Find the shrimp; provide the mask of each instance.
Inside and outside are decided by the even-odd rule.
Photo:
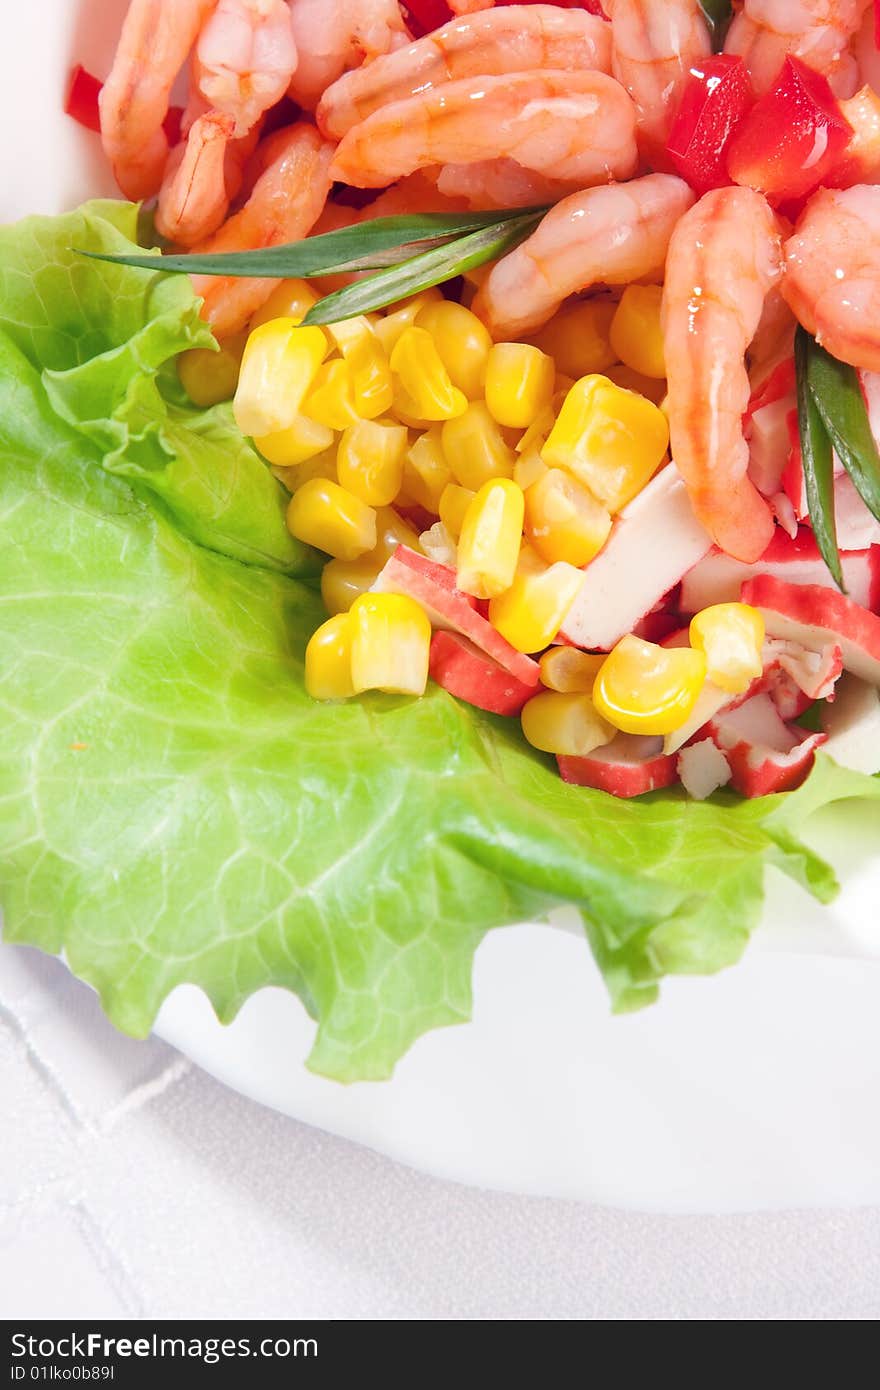
[[[447,7],[457,16],[470,14],[491,9],[494,4],[494,0],[447,0]]]
[[[372,60],[410,42],[411,38],[404,24],[397,0],[291,0],[292,25],[298,56],[298,64],[289,88],[289,95],[305,109],[314,110],[323,92],[345,72],[367,60]]]
[[[476,16],[468,22],[450,22],[411,44],[340,77],[323,95],[316,112],[318,126],[327,136],[339,139],[352,127],[388,103],[416,95],[445,82],[466,78],[545,69],[594,69],[611,72],[611,41],[609,24],[581,10],[561,10],[555,5],[526,6],[508,6]]]
[[[544,324],[567,296],[597,283],[625,284],[661,269],[674,225],[695,200],[686,182],[672,175],[652,174],[625,184],[596,188],[572,195],[551,209],[533,235],[495,264],[472,306],[497,338],[516,338]]]
[[[603,72],[521,72],[500,77],[462,79],[385,106],[349,131],[339,144],[333,166],[334,177],[357,186],[382,186],[403,175],[432,164],[472,163],[505,156],[550,178],[586,185],[631,177],[637,165],[634,106],[621,85]]]
[[[112,66],[99,98],[102,143],[121,191],[134,201],[155,195],[161,183],[170,147],[162,127],[168,111],[170,90],[201,28],[217,0],[131,0]]]
[[[636,106],[640,136],[650,147],[665,149],[668,133],[690,68],[711,55],[712,47],[707,24],[698,0],[667,0],[661,5],[655,0],[608,0],[604,7],[611,20],[612,44],[612,72],[628,91]]]
[[[680,221],[669,244],[663,300],[664,346],[668,378],[667,408],[673,457],[687,486],[695,513],[719,547],[740,561],[755,563],[773,538],[773,513],[748,476],[749,450],[743,434],[742,418],[751,392],[744,356],[761,320],[765,299],[783,277],[782,237],[777,219],[762,195],[748,188],[731,186],[708,192]]]
[[[234,125],[231,116],[210,111],[193,122],[185,142],[173,151],[167,163],[165,176],[159,195],[155,224],[161,235],[182,246],[188,247],[214,232],[224,220],[229,206],[225,174],[227,150]]]
[[[782,288],[785,299],[801,323],[834,356],[854,366],[880,372],[880,186],[857,185],[845,190],[820,190],[809,202],[785,248],[786,273]]]
[[[300,122],[273,136],[275,157],[258,180],[246,204],[213,235],[194,249],[208,253],[260,248],[300,239],[307,235],[323,210],[330,188],[329,167],[333,149],[310,124]],[[204,299],[202,314],[220,339],[242,330],[249,319],[270,294],[276,283],[275,279],[194,276],[194,286]]]
[[[468,164],[448,164],[441,167],[437,174],[437,190],[446,197],[462,200],[465,208],[472,210],[485,210],[533,206],[557,202],[578,189],[570,184],[548,179],[539,173],[525,169],[514,160],[504,158]]]
[[[285,0],[221,0],[200,33],[196,47],[193,75],[197,90],[211,108],[234,117],[236,137],[246,135],[261,115],[284,95],[290,83],[297,61],[290,10]]]
[[[857,67],[849,51],[850,42],[857,32],[871,0],[744,0],[743,7],[733,20],[724,45],[725,52],[743,57],[758,96],[772,86],[787,55],[797,56],[827,77],[837,96],[851,96],[858,83]]]

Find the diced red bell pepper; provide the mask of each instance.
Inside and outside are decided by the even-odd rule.
[[[444,0],[404,0],[405,17],[410,30],[417,38],[449,22],[454,16]]]
[[[64,107],[64,111],[84,127],[95,132],[100,132],[100,120],[98,99],[102,86],[101,82],[78,63],[71,71]]]
[[[746,67],[740,55],[717,54],[691,69],[668,140],[668,151],[676,171],[700,194],[728,184],[727,151],[735,130],[755,100]]]
[[[875,45],[880,50],[880,0],[874,0],[874,25]]]
[[[730,144],[727,163],[732,182],[758,189],[777,203],[800,199],[815,190],[831,173],[843,154],[852,135],[852,128],[842,113],[826,78],[790,54],[785,60],[775,85],[759,99],[743,119]]]

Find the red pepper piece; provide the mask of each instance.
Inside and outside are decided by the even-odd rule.
[[[875,46],[880,50],[880,0],[874,0],[874,24]]]
[[[64,107],[64,111],[84,127],[95,132],[100,132],[100,122],[98,98],[103,84],[82,66],[78,64],[71,71]]]
[[[774,86],[758,100],[743,120],[731,142],[728,153],[728,172],[733,182],[763,191],[771,201],[781,202],[799,199],[814,191],[831,173],[843,154],[852,135],[852,128],[843,115],[826,79],[797,58],[788,55]]]
[[[691,69],[668,140],[668,151],[676,171],[700,194],[729,183],[726,160],[728,147],[735,130],[753,103],[754,98],[746,67],[740,55],[717,54]]]
[[[181,125],[183,114],[183,107],[171,106],[168,111],[163,122],[163,129],[170,147],[174,148],[179,142],[181,137]]]
[[[414,36],[418,38],[450,21],[454,17],[444,0],[404,0],[407,24]]]

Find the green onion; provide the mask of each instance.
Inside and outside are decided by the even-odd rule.
[[[451,244],[483,229],[496,229],[511,222],[519,223],[526,215],[538,220],[546,208],[459,214],[422,214],[373,219],[293,243],[238,252],[202,254],[173,254],[163,256],[158,264],[156,255],[104,255],[83,251],[78,253],[92,258],[147,269],[210,275],[286,278],[311,278],[329,274],[389,267],[446,244]]]
[[[872,433],[857,371],[851,366],[836,359],[812,339],[807,349],[807,375],[810,391],[834,449],[862,499],[874,516],[880,519],[880,456]]]
[[[709,26],[713,42],[713,47],[716,52],[721,50],[726,33],[733,16],[733,8],[731,0],[699,0],[699,4]]]
[[[503,254],[528,236],[544,214],[542,210],[501,220],[441,246],[403,261],[392,268],[362,279],[321,299],[306,313],[305,324],[327,324],[378,309],[462,274]]]
[[[812,388],[810,374],[812,350],[816,344],[802,328],[798,328],[795,339],[795,357],[798,419],[803,469],[808,509],[818,548],[838,588],[845,593],[836,529],[833,486],[833,459],[832,444]]]

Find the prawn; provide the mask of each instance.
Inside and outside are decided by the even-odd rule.
[[[783,295],[800,322],[834,356],[858,368],[880,372],[880,186],[857,185],[845,190],[821,190],[813,196],[784,247],[786,272],[782,287]]]
[[[323,92],[345,72],[411,42],[411,37],[403,21],[397,0],[291,0],[291,19],[298,56],[298,64],[289,88],[289,95],[305,109],[314,110]]]
[[[224,220],[229,204],[225,173],[227,151],[234,125],[231,116],[210,111],[194,120],[186,139],[169,156],[156,210],[155,226],[161,235],[181,246],[188,247],[214,232]]]
[[[665,148],[670,127],[690,68],[711,55],[712,47],[705,16],[697,0],[667,0],[661,5],[655,0],[608,0],[604,7],[611,21],[612,72],[628,91],[636,106],[640,136],[653,148]]]
[[[825,75],[837,96],[851,96],[858,82],[857,66],[849,51],[850,42],[857,33],[870,0],[744,0],[743,7],[733,20],[724,45],[725,52],[743,57],[756,93],[760,96],[772,86],[787,55],[794,55]]]
[[[133,201],[152,196],[159,190],[170,147],[162,125],[168,111],[171,88],[216,0],[133,0],[127,11],[111,71],[100,93],[99,104],[102,143],[121,191]]]
[[[236,137],[246,135],[262,114],[286,93],[296,66],[297,56],[289,7],[285,0],[220,0],[199,34],[194,56],[193,75],[196,89],[211,108],[234,118]]]
[[[625,184],[595,188],[572,195],[552,208],[531,236],[502,259],[492,269],[472,306],[496,338],[516,338],[546,323],[567,296],[596,284],[625,284],[661,269],[673,228],[695,199],[687,183],[673,175],[651,174]]]
[[[630,177],[636,169],[635,108],[621,85],[608,75],[592,71],[514,73],[503,77],[474,77],[449,83],[383,107],[347,133],[338,146],[333,165],[333,176],[355,186],[377,187],[424,166],[450,163],[472,163],[505,156],[549,178],[585,185]]]
[[[524,168],[512,159],[503,158],[482,161],[471,164],[446,164],[437,171],[436,184],[438,190],[444,197],[461,200],[467,210],[486,210],[534,206],[556,202],[577,190],[571,185],[547,178],[541,174]]]
[[[300,122],[272,136],[274,158],[256,182],[247,203],[213,235],[195,248],[201,253],[224,252],[260,248],[301,239],[306,236],[322,212],[331,184],[329,169],[333,149],[310,124]],[[275,279],[210,276],[193,276],[195,291],[203,296],[202,315],[221,339],[240,331],[276,285]]]
[[[324,94],[315,113],[319,128],[329,137],[340,139],[349,129],[385,105],[425,91],[442,83],[466,78],[545,69],[594,69],[611,72],[611,41],[609,24],[583,10],[562,10],[552,4],[527,6],[507,6],[480,14],[466,22],[450,22],[415,42],[340,77]]]
[[[667,257],[663,302],[664,349],[668,376],[667,414],[669,419],[672,455],[687,486],[695,514],[722,550],[742,562],[753,563],[761,556],[773,535],[774,523],[770,508],[748,476],[749,449],[743,434],[742,418],[751,393],[744,355],[761,321],[766,298],[783,276],[782,236],[777,218],[762,195],[746,187],[729,186],[709,192],[680,220],[672,236]]]

